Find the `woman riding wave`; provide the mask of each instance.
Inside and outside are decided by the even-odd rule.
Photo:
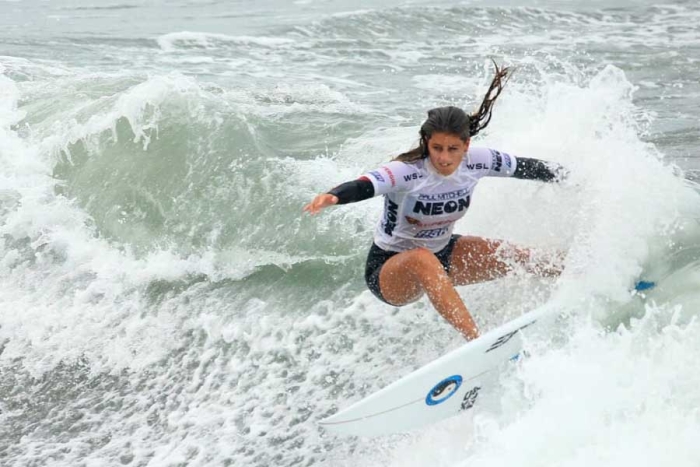
[[[374,241],[367,258],[365,277],[369,289],[381,300],[391,305],[400,306],[416,301],[425,293],[437,311],[469,340],[479,337],[478,327],[454,287],[491,280],[507,274],[512,268],[497,253],[504,241],[453,234],[454,224],[467,212],[474,189],[481,178],[486,176],[505,177],[553,182],[561,180],[566,172],[560,165],[529,158],[518,157],[493,149],[470,146],[471,139],[490,123],[493,106],[510,74],[510,69],[496,67],[496,73],[478,110],[470,115],[453,106],[432,109],[420,129],[420,142],[418,146],[379,168],[316,196],[303,210],[311,214],[316,214],[329,206],[360,201],[379,195],[384,195],[384,211],[374,233]],[[561,268],[553,264],[532,262],[530,249],[509,246],[514,260],[531,272],[541,276],[559,275]]]

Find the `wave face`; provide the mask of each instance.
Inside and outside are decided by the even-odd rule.
[[[539,2],[537,8],[518,3],[394,2],[281,2],[271,0],[253,4],[209,2],[99,2],[80,6],[66,1],[43,5],[0,3],[0,463],[9,465],[252,466],[287,465],[642,465],[697,465],[699,377],[693,358],[700,350],[696,317],[700,300],[700,196],[694,181],[699,87],[695,75],[700,8],[690,1],[659,5],[646,2]],[[491,126],[472,143],[564,164],[572,174],[565,184],[554,186],[515,180],[483,180],[458,231],[566,253],[566,271],[557,281],[532,278],[519,270],[497,281],[459,289],[484,331],[541,305],[562,313],[556,327],[527,341],[531,356],[502,375],[500,389],[471,413],[413,433],[378,439],[334,437],[315,423],[463,343],[425,299],[400,309],[381,304],[363,286],[364,261],[382,200],[334,208],[317,217],[301,216],[301,208],[314,195],[373,168],[413,145],[426,110],[443,104],[475,108],[491,77],[491,58],[518,68],[497,105]],[[629,291],[640,277],[658,285],[638,295]]]

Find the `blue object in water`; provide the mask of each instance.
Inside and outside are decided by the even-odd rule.
[[[656,286],[655,282],[648,281],[644,281],[642,280],[637,283],[634,288],[635,291],[643,291],[648,290]]]

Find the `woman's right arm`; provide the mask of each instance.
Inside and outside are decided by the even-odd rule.
[[[316,196],[312,201],[304,207],[304,211],[314,215],[330,205],[351,203],[394,192],[399,192],[408,190],[422,179],[423,175],[413,165],[398,161],[392,161],[375,170],[370,171],[355,180],[341,184],[327,192]]]
[[[374,187],[370,180],[363,176],[357,180],[346,182],[333,188],[329,192],[317,195],[312,201],[302,209],[311,214],[316,214],[328,206],[339,204],[344,204],[361,201],[373,197],[375,193]]]

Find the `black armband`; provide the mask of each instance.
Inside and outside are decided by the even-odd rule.
[[[547,182],[558,182],[562,180],[567,176],[568,172],[565,168],[555,163],[541,161],[537,159],[518,157],[517,162],[516,169],[513,175],[514,178],[531,180],[535,180]]]
[[[375,193],[374,187],[370,180],[362,179],[352,181],[343,183],[327,192],[337,197],[338,199],[338,204],[343,204],[361,201],[373,197]]]

